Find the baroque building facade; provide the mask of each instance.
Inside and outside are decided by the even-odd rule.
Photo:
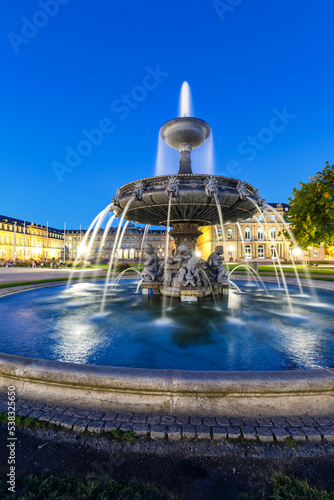
[[[282,262],[296,261],[304,259],[316,262],[325,260],[325,248],[309,248],[306,252],[292,247],[285,239],[283,232],[289,225],[286,219],[289,208],[287,204],[272,204],[276,212],[264,212],[246,220],[237,223],[225,224],[223,229],[219,226],[208,226],[199,228],[202,234],[198,239],[196,249],[199,256],[206,260],[218,244],[224,247],[224,260],[233,262],[249,260],[266,261],[278,257]],[[110,228],[106,236],[103,229],[99,229],[96,233],[92,232],[85,238],[87,230],[76,229],[64,230],[51,227],[5,216],[0,216],[0,263],[35,260],[40,261],[85,259],[104,261],[110,260],[114,244],[117,228]],[[128,223],[123,237],[121,246],[116,257],[121,260],[143,260],[143,256],[141,251],[144,237],[144,243],[152,243],[159,258],[163,259],[165,255],[167,242],[165,229],[148,229],[145,233],[145,228]],[[168,256],[175,246],[171,236],[168,243]]]

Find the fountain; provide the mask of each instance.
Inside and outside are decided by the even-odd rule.
[[[176,247],[175,254],[169,258],[165,257],[164,262],[158,263],[158,258],[152,248],[148,251],[150,256],[146,262],[143,277],[142,287],[143,293],[166,295],[172,297],[180,297],[181,301],[195,301],[199,298],[214,294],[223,295],[229,291],[228,274],[222,265],[223,251],[221,246],[206,262],[195,255],[195,247],[198,237],[202,234],[198,227],[219,224],[223,226],[224,219],[232,222],[249,218],[259,211],[257,204],[260,199],[257,191],[249,184],[239,180],[215,175],[196,174],[192,173],[191,156],[192,150],[202,145],[211,135],[211,128],[204,120],[187,116],[182,116],[166,122],[160,129],[160,136],[168,146],[179,151],[180,155],[178,174],[170,176],[158,176],[136,180],[119,188],[112,200],[111,210],[117,215],[135,223],[168,226],[168,235],[173,238]],[[169,234],[169,225],[173,228]]]
[[[287,285],[279,258],[273,259],[276,273],[281,272],[283,285],[263,282],[254,268],[242,265],[259,283],[250,290],[251,282],[234,282],[234,270],[229,274],[224,267],[223,246],[218,244],[206,261],[196,255],[195,246],[201,227],[212,225],[223,227],[225,223],[242,221],[272,208],[260,197],[258,189],[241,180],[210,174],[193,174],[191,152],[212,139],[211,127],[204,121],[190,116],[189,88],[185,85],[182,93],[189,100],[180,109],[180,117],[166,122],[160,129],[160,140],[169,148],[178,150],[180,154],[178,173],[138,179],[117,189],[111,203],[94,219],[81,244],[81,255],[85,254],[88,237],[92,233],[88,251],[107,213],[112,210],[120,219],[114,242],[106,282],[73,283],[73,270],[67,286],[10,294],[0,300],[1,333],[2,351],[0,355],[0,388],[5,393],[9,385],[15,385],[18,396],[39,401],[108,410],[215,416],[253,416],[327,414],[333,413],[334,361],[334,300],[332,291],[320,289],[318,302],[311,294],[304,294],[299,279],[298,286]],[[110,280],[126,228],[129,221],[147,225],[158,225],[167,227],[164,259],[160,260],[151,242],[144,238],[140,254],[144,267],[139,283],[127,280],[126,286],[119,281],[129,272],[124,270],[114,282]],[[175,247],[171,255],[167,254],[169,237],[174,239]],[[102,244],[113,219],[109,219],[102,240]],[[197,302],[195,308],[183,302]],[[144,298],[138,293],[140,285]]]

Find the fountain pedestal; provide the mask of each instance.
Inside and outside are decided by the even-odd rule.
[[[195,249],[195,247],[198,237],[203,234],[198,228],[198,224],[189,222],[184,222],[174,223],[173,221],[172,226],[173,228],[169,235],[173,238],[176,248],[183,244],[187,247],[189,251],[193,252]]]

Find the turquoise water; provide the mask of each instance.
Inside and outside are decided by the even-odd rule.
[[[334,367],[334,292],[317,290],[318,302],[306,287],[307,296],[301,296],[297,287],[289,287],[294,313],[290,314],[284,293],[273,284],[267,284],[269,295],[246,282],[237,281],[242,293],[232,291],[227,299],[217,301],[217,309],[210,298],[191,304],[174,300],[164,320],[162,317],[162,297],[151,298],[136,293],[137,282],[125,280],[116,290],[108,293],[105,316],[98,315],[102,298],[103,284],[84,283],[73,285],[67,292],[65,285],[9,295],[0,299],[0,352],[67,362],[113,366],[199,370],[278,370]]]

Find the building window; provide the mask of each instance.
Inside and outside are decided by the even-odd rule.
[[[319,250],[318,249],[314,249],[314,257],[319,257]]]
[[[258,240],[262,240],[264,239],[264,235],[263,230],[260,226],[258,229]]]
[[[263,217],[260,213],[258,216],[258,220],[262,221],[263,219]]]
[[[251,231],[249,227],[246,227],[245,230],[245,241],[250,241],[251,239]]]
[[[246,245],[245,248],[245,259],[250,259],[251,257],[251,247],[250,245]]]
[[[271,253],[271,257],[272,259],[277,258],[277,249],[275,245],[272,245],[270,248]]]
[[[271,215],[271,221],[275,221],[275,215]]]
[[[276,240],[276,228],[272,227],[270,231],[271,240]]]
[[[227,233],[228,237],[228,240],[232,240],[233,236],[233,234],[232,229],[228,229]]]
[[[258,248],[258,258],[263,259],[264,257],[264,247],[263,245],[259,245]]]

